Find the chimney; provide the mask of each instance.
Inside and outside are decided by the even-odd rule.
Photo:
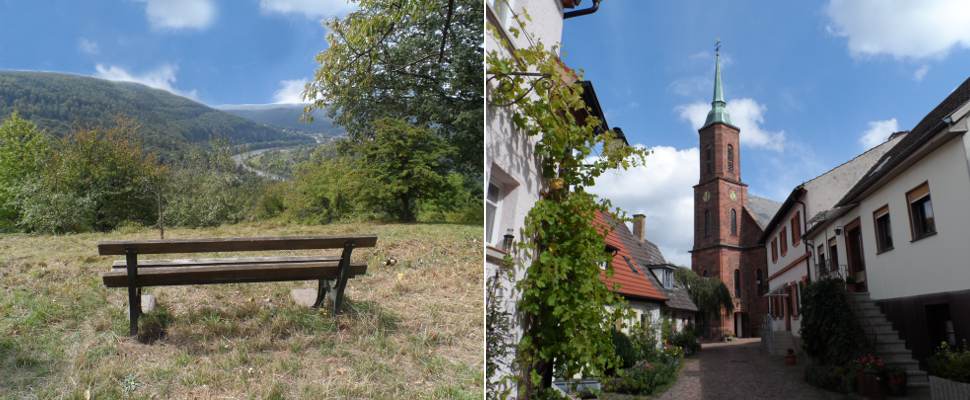
[[[645,214],[635,214],[633,217],[633,233],[636,238],[641,242],[643,242],[645,238]]]

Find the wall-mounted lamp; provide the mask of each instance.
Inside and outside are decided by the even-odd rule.
[[[840,226],[835,228],[835,235],[838,236],[842,234],[842,227]]]
[[[503,237],[503,250],[507,252],[511,251],[514,241],[514,230],[510,228],[507,232]]]

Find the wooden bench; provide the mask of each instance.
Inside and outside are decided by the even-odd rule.
[[[343,299],[343,293],[349,278],[366,273],[366,264],[351,264],[351,254],[354,248],[376,246],[376,235],[355,235],[351,236],[321,236],[187,239],[126,241],[105,241],[98,244],[99,255],[124,255],[126,259],[113,262],[111,271],[101,274],[105,287],[127,287],[129,300],[130,334],[136,336],[138,329],[138,319],[141,313],[141,287],[162,286],[309,280],[318,280],[317,296],[313,306],[318,308],[327,296],[332,297],[334,314],[339,312]],[[341,256],[303,256],[146,260],[138,261],[139,254],[157,254],[293,250],[313,250],[317,249],[342,249]]]

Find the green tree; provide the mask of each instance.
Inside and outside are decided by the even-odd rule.
[[[412,125],[404,120],[383,118],[374,122],[375,135],[372,140],[362,143],[359,148],[362,164],[376,185],[369,187],[369,197],[395,218],[405,222],[415,222],[415,209],[417,200],[434,198],[448,183],[446,177],[445,159],[452,154],[453,148],[428,128]]]
[[[39,175],[50,155],[50,139],[31,122],[22,118],[15,112],[0,124],[0,231],[13,229],[22,212],[22,208],[16,199],[24,191],[30,180]]]
[[[113,229],[124,222],[151,224],[155,222],[157,214],[156,198],[153,186],[164,169],[151,154],[145,154],[133,138],[139,127],[128,120],[118,120],[116,126],[110,129],[77,131],[59,141],[54,154],[38,180],[30,185],[20,199],[24,212],[19,223],[25,230],[57,233],[92,230],[104,231]]]
[[[713,277],[701,277],[687,267],[680,267],[675,270],[674,277],[686,289],[692,300],[698,308],[699,322],[701,326],[701,332],[705,332],[710,325],[710,321],[719,321],[722,310],[731,311],[735,308],[729,289],[720,280]]]
[[[311,107],[326,108],[337,123],[345,127],[354,140],[361,141],[375,134],[375,121],[385,118],[405,119],[419,126],[427,126],[458,149],[453,156],[453,168],[468,174],[480,176],[482,163],[483,129],[483,78],[482,73],[483,1],[477,0],[357,0],[357,10],[342,19],[328,21],[327,48],[316,57],[320,67],[306,89],[306,98],[315,101]]]

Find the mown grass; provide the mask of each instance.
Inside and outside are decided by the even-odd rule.
[[[56,236],[0,235],[0,398],[132,398],[233,398],[244,399],[385,398],[478,399],[482,392],[482,285],[481,230],[480,226],[367,224],[312,226],[259,223],[204,229],[174,229],[166,232],[166,238],[375,233],[380,237],[376,248],[355,250],[354,259],[368,262],[368,275],[352,279],[347,287],[348,311],[334,318],[327,309],[315,310],[293,304],[288,290],[298,287],[315,287],[315,282],[294,282],[147,288],[158,300],[160,314],[143,318],[165,330],[158,340],[147,345],[127,336],[127,295],[124,289],[105,289],[99,274],[109,269],[111,258],[97,256],[96,243],[103,240],[158,237],[151,229],[129,229],[111,233]],[[311,254],[306,252],[274,252],[260,255]],[[388,256],[398,259],[396,266],[383,265]]]

